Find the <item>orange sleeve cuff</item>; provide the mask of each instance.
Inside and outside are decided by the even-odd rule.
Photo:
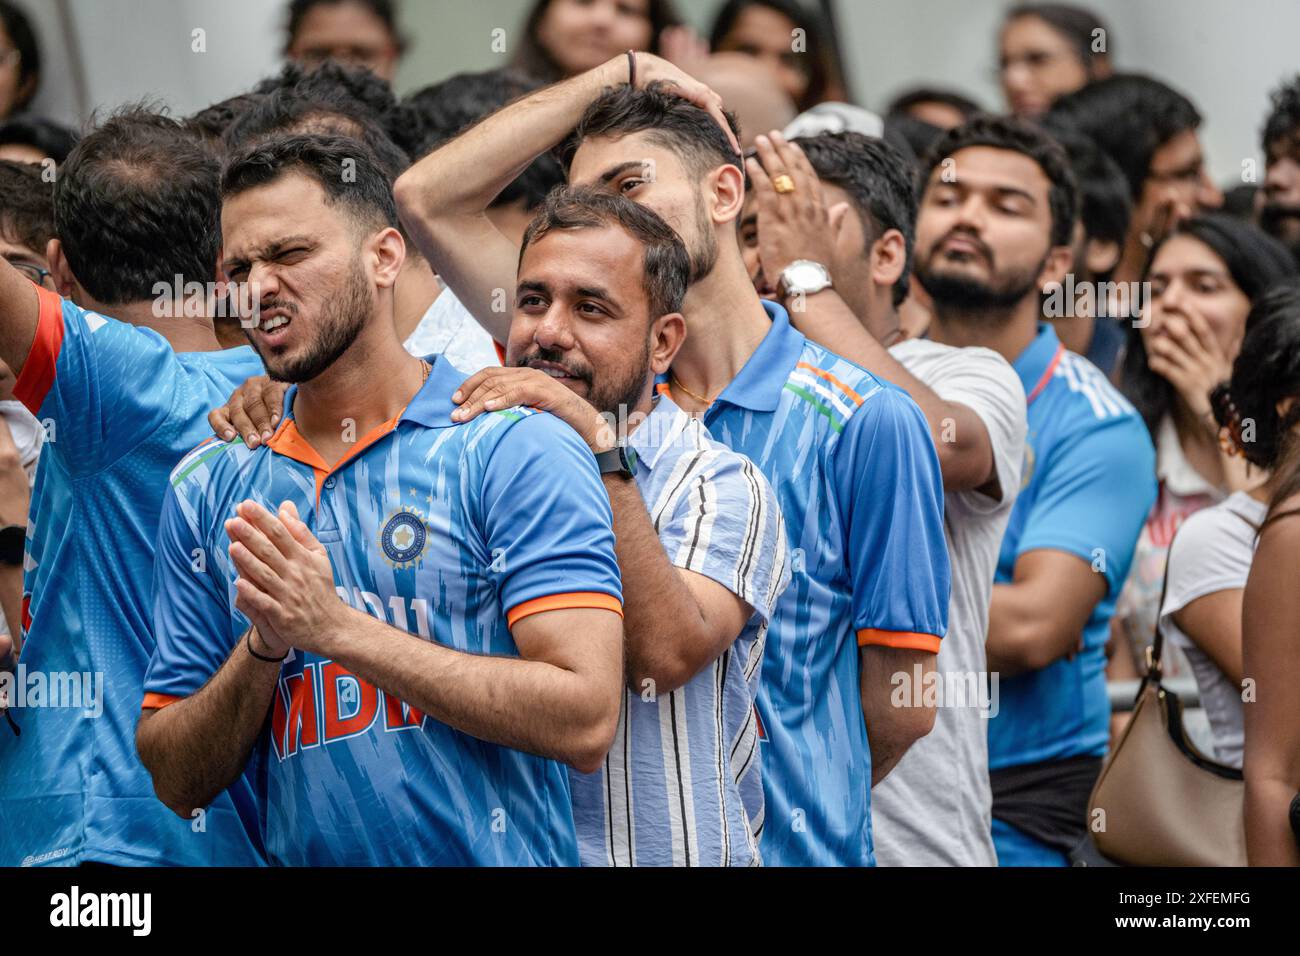
[[[155,710],[163,708],[182,699],[178,696],[149,692],[144,695],[142,710]]]
[[[940,648],[941,638],[935,635],[913,632],[902,632],[865,628],[856,631],[858,646],[882,646],[900,649],[919,650],[937,654]]]
[[[518,621],[533,614],[555,610],[577,608],[592,608],[613,611],[621,617],[623,613],[621,601],[611,595],[601,592],[571,592],[536,598],[522,603],[510,609],[507,614],[508,627],[513,627]]]
[[[57,294],[33,284],[36,293],[39,311],[35,336],[21,372],[13,388],[13,395],[35,416],[54,383],[57,363],[64,336],[62,317],[62,300]]]

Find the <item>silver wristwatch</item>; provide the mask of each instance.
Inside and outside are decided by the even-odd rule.
[[[805,296],[814,294],[832,286],[831,274],[823,264],[814,261],[801,259],[791,262],[779,275],[778,288],[781,295],[787,298],[801,294]]]

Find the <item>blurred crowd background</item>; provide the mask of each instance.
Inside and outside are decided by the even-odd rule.
[[[78,125],[96,108],[155,95],[183,116],[252,86],[283,59],[288,6],[268,0],[227,0],[219,5],[200,0],[44,0],[24,6],[34,25],[46,64],[31,110],[61,122]],[[1269,90],[1296,66],[1295,42],[1300,33],[1300,4],[1289,0],[1255,0],[1243,5],[1215,0],[1092,0],[1087,4],[1109,27],[1108,43],[1116,70],[1146,72],[1165,80],[1195,102],[1206,120],[1201,132],[1211,174],[1220,185],[1240,180],[1243,160],[1254,159],[1261,166],[1257,130]],[[918,85],[955,89],[990,111],[1004,107],[998,68],[998,29],[1009,3],[1002,0],[824,0],[809,4],[830,24],[850,101],[881,113],[896,95]],[[519,47],[533,0],[409,0],[397,9],[406,52],[395,66],[394,87],[400,95],[460,72],[501,67]],[[672,6],[681,19],[707,38],[722,0],[678,0]],[[203,30],[203,53],[195,52],[194,30]]]

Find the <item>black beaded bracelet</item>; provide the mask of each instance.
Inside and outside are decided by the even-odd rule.
[[[288,652],[286,651],[280,658],[276,658],[263,655],[257,652],[253,647],[250,639],[254,629],[251,627],[247,633],[247,648],[250,654],[260,661],[271,663],[281,663],[287,658]]]

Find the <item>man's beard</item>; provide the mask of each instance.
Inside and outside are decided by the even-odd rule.
[[[372,311],[374,303],[373,293],[358,256],[353,259],[341,289],[334,295],[328,297],[323,305],[318,330],[306,353],[296,359],[288,358],[277,366],[258,350],[270,378],[275,381],[297,383],[311,381],[327,370],[353,344]]]
[[[539,347],[526,354],[515,363],[518,367],[531,367],[538,362],[546,362],[562,366],[573,377],[586,383],[588,387],[586,401],[599,412],[618,416],[622,408],[629,413],[638,403],[650,378],[651,344],[647,337],[643,352],[626,374],[614,378],[612,370],[604,369],[599,383],[592,367],[585,364],[576,364],[561,351]]]
[[[938,272],[932,268],[935,251],[949,237],[945,236],[939,240],[924,259],[919,258],[914,268],[915,277],[933,300],[936,313],[945,318],[949,316],[980,320],[982,324],[1000,326],[1009,319],[1013,310],[1029,295],[1038,291],[1038,279],[1047,260],[1047,255],[1032,269],[998,273],[991,250],[984,247],[993,281],[987,281],[964,274]]]
[[[704,203],[703,196],[696,194],[696,237],[695,248],[688,249],[691,269],[690,283],[694,284],[707,276],[716,264],[718,256],[718,243]]]

